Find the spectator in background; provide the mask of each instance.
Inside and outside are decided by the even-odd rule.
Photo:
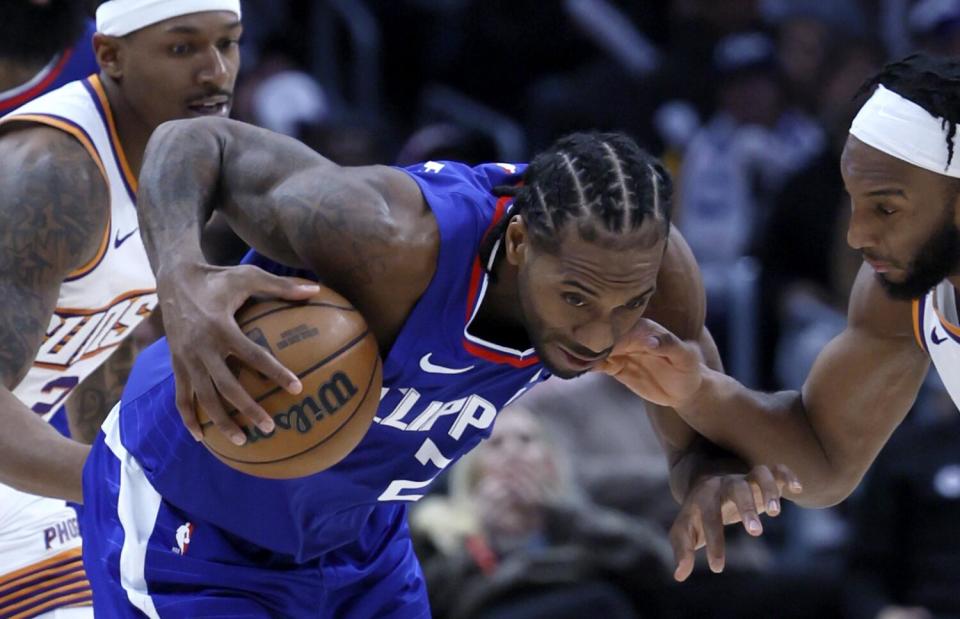
[[[798,14],[789,17],[780,22],[777,29],[777,59],[782,71],[787,99],[794,105],[811,114],[817,114],[817,95],[820,89],[820,80],[830,46],[830,42],[835,34],[829,24],[823,20],[808,14]]]
[[[435,496],[422,502],[410,516],[414,535],[427,538],[438,551],[430,557],[421,549],[432,609],[437,619],[550,617],[557,619],[602,615],[608,619],[627,619],[636,616],[624,592],[612,584],[618,582],[629,588],[648,588],[668,581],[670,550],[662,530],[595,506],[581,496],[571,478],[568,455],[552,443],[535,415],[517,403],[500,412],[493,436],[453,470],[450,501]]]
[[[729,353],[725,328],[730,273],[736,261],[747,253],[757,229],[766,219],[774,196],[788,176],[803,166],[823,148],[824,134],[817,122],[792,104],[783,88],[774,41],[762,32],[732,34],[719,42],[714,52],[714,64],[720,80],[717,111],[688,144],[680,178],[678,224],[694,251],[702,270],[710,310],[708,324],[716,339],[722,354]]]
[[[519,404],[535,413],[556,443],[577,464],[572,470],[575,483],[595,503],[637,517],[656,521],[667,531],[678,509],[670,493],[667,464],[656,436],[640,402],[630,390],[611,377],[601,373],[591,373],[570,381],[550,381],[523,397]]]
[[[960,617],[960,537],[955,532],[960,517],[960,455],[956,447],[960,438],[960,416],[941,385],[937,397],[927,399],[928,407],[913,412],[926,415],[897,430],[874,464],[861,494],[854,503],[854,533],[850,550],[850,574],[846,589],[846,605],[849,619],[947,619]]]
[[[847,296],[860,263],[858,256],[847,245],[845,239],[848,204],[839,170],[839,159],[850,123],[858,108],[852,98],[860,84],[880,66],[883,56],[878,44],[864,40],[840,40],[828,53],[831,62],[823,66],[816,81],[819,85],[814,95],[818,117],[827,134],[823,149],[809,162],[785,181],[783,188],[771,203],[770,215],[757,237],[754,251],[761,265],[759,328],[761,383],[768,389],[800,387],[816,354],[844,325]],[[775,376],[774,367],[783,369]]]

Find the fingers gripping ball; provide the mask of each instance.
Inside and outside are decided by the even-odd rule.
[[[304,389],[299,395],[292,395],[258,373],[245,367],[238,369],[238,381],[272,417],[276,426],[273,432],[266,434],[247,421],[241,427],[248,441],[238,447],[220,432],[202,409],[198,411],[205,446],[220,460],[233,468],[258,477],[281,479],[305,476],[327,469],[341,460],[359,443],[371,424],[379,403],[382,378],[382,370],[377,343],[360,313],[338,294],[322,286],[320,294],[303,303],[274,300],[245,305],[237,314],[238,323],[246,336],[265,348],[299,377]],[[236,419],[245,419],[234,410],[230,414]]]

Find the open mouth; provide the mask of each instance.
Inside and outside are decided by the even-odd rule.
[[[216,96],[200,99],[188,104],[188,108],[193,112],[200,115],[209,116],[226,116],[229,110],[230,97],[225,95],[218,95]]]
[[[567,365],[576,369],[586,369],[592,367],[601,361],[603,357],[599,356],[586,357],[572,352],[562,345],[558,345],[558,348],[562,354]]]

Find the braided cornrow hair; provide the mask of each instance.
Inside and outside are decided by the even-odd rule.
[[[915,53],[900,60],[888,64],[877,74],[866,81],[856,93],[855,99],[863,95],[879,84],[922,107],[934,117],[942,119],[942,127],[948,129],[946,140],[948,151],[947,167],[951,163],[954,153],[954,139],[960,119],[960,61],[947,57],[936,57],[921,53]]]
[[[559,247],[559,233],[568,222],[575,222],[582,239],[592,242],[598,230],[616,233],[628,233],[636,230],[648,219],[661,223],[665,234],[669,231],[672,202],[672,182],[670,176],[657,159],[642,149],[629,137],[620,133],[574,133],[558,140],[548,149],[535,157],[525,171],[520,185],[495,187],[494,195],[514,197],[514,204],[509,216],[504,217],[486,238],[481,248],[481,263],[492,272],[491,254],[504,234],[512,215],[522,215],[528,231],[537,244],[548,251],[556,251]]]

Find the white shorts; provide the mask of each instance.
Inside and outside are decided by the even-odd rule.
[[[85,611],[90,609],[68,609],[67,607],[91,604],[92,596],[82,565],[81,550],[82,544],[75,511],[63,501],[33,496],[0,484],[0,617],[45,617],[54,610]],[[82,617],[93,615],[55,614],[50,617]]]

